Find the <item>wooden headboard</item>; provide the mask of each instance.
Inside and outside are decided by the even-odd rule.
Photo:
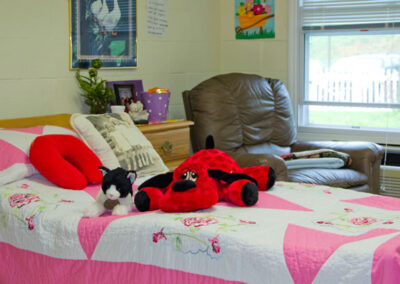
[[[28,117],[4,120],[0,120],[0,128],[24,128],[42,125],[52,125],[59,126],[71,129],[70,120],[71,114],[63,113],[65,114],[61,114],[42,116]]]

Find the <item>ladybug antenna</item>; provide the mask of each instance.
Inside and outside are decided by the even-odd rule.
[[[206,148],[205,146],[206,149],[211,149],[215,148],[213,136],[212,135],[208,135],[206,139],[206,146],[205,144]]]

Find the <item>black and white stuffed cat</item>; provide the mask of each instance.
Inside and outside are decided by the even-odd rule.
[[[132,186],[137,176],[136,171],[128,171],[120,167],[112,170],[105,167],[99,167],[103,174],[102,184],[102,188],[97,195],[96,200],[92,205],[85,209],[83,215],[86,217],[97,217],[104,213],[107,209],[112,210],[112,215],[126,215],[133,209],[133,195]]]

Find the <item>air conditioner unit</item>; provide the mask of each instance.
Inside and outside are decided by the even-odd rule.
[[[400,198],[400,167],[396,166],[381,166],[380,173],[380,194],[389,196],[398,197]]]

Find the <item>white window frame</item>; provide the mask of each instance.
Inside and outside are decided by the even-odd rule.
[[[306,114],[300,110],[304,99],[305,85],[305,78],[307,74],[305,71],[305,45],[304,34],[300,22],[300,10],[298,6],[298,0],[289,0],[289,33],[288,44],[289,72],[288,77],[289,81],[288,88],[291,95],[298,133],[298,140],[311,141],[319,140],[322,141],[334,140],[341,141],[368,141],[385,144],[400,145],[400,132],[392,129],[367,129],[363,128],[357,129],[353,129],[349,127],[314,126],[301,126]],[[370,29],[373,33],[373,29]],[[312,31],[306,31],[311,33]],[[341,32],[344,33],[343,29]]]

